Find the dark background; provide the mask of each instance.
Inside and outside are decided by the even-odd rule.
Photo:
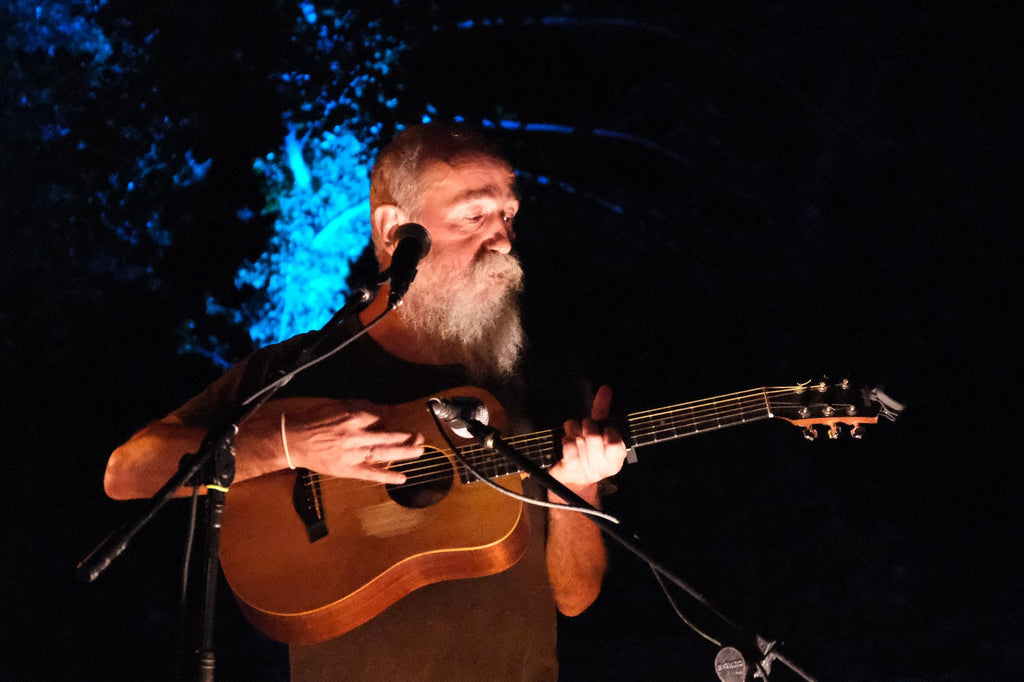
[[[502,131],[499,136],[523,177],[518,246],[528,272],[528,322],[535,337],[574,349],[593,381],[613,384],[622,411],[827,376],[884,385],[909,406],[900,422],[874,426],[863,440],[805,442],[798,430],[776,420],[651,448],[621,474],[606,506],[632,523],[660,558],[729,615],[784,645],[789,657],[821,680],[1016,680],[1024,663],[1020,553],[1021,427],[1012,403],[1018,377],[1020,162],[1020,10],[993,12],[952,3],[864,3],[854,9],[796,3],[718,3],[701,9],[593,2],[547,6],[380,8],[381,22],[409,45],[388,87],[400,89],[400,106],[381,113],[386,126],[415,121],[430,103],[438,116],[571,125],[574,134]],[[1,679],[164,679],[171,675],[185,503],[171,505],[96,584],[76,583],[73,568],[111,529],[137,516],[143,504],[109,502],[101,489],[106,456],[136,429],[182,402],[220,372],[205,357],[177,353],[181,320],[198,312],[208,291],[226,297],[239,262],[262,251],[271,219],[241,222],[235,209],[262,205],[252,160],[281,145],[283,97],[267,75],[297,55],[289,32],[297,11],[283,2],[219,3],[218,8],[169,3],[107,4],[102,21],[146,40],[148,54],[120,91],[76,88],[59,76],[79,64],[65,54],[6,57],[7,89],[52,76],[51,104],[92,136],[86,152],[70,143],[38,144],[38,130],[15,96],[6,100],[2,148],[2,364],[5,484]],[[648,570],[615,548],[604,594],[594,608],[561,631],[565,679],[712,679],[715,650],[675,619]],[[157,186],[147,200],[169,206],[164,224],[175,240],[159,258],[106,246],[100,207],[73,188],[101,186],[132,136],[111,133],[139,122],[140,100],[189,120],[184,143],[215,162],[207,179],[188,190]],[[223,594],[221,679],[275,679],[275,649],[252,634]],[[486,16],[505,20],[461,29],[457,22]],[[687,614],[705,623],[701,610],[682,598]],[[796,679],[778,666],[771,679]]]

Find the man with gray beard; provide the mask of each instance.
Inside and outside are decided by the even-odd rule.
[[[382,270],[390,264],[400,226],[412,222],[427,228],[432,246],[400,307],[381,318],[389,300],[385,288],[361,315],[346,322],[346,332],[369,331],[347,348],[297,376],[241,426],[236,438],[236,484],[290,469],[308,470],[324,477],[362,480],[400,486],[408,479],[399,463],[423,457],[425,438],[420,430],[402,429],[384,419],[390,408],[466,384],[481,386],[499,398],[513,424],[528,423],[536,386],[524,377],[524,337],[517,303],[524,275],[512,250],[514,218],[519,208],[512,169],[480,134],[458,125],[432,124],[407,128],[379,155],[374,167],[370,195],[373,245]],[[438,581],[425,577],[422,586],[337,638],[291,646],[291,674],[293,680],[556,680],[555,608],[569,617],[582,613],[599,595],[607,558],[599,530],[576,511],[530,507],[529,541],[514,565]],[[173,474],[183,453],[196,451],[210,426],[284,367],[292,367],[310,339],[303,335],[257,352],[186,404],[140,431],[111,455],[105,479],[107,493],[117,499],[150,496]],[[595,394],[589,419],[565,421],[561,458],[549,470],[554,477],[592,504],[599,505],[598,483],[621,469],[626,447],[615,430],[601,426],[611,404],[611,390],[604,386]],[[311,642],[318,637],[299,637],[292,641]],[[539,489],[528,490],[534,497],[545,497]],[[575,410],[572,398],[562,408]]]

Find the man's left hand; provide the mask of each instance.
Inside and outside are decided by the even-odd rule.
[[[602,427],[600,423],[608,417],[612,398],[612,389],[607,386],[601,386],[595,397],[590,417],[581,421],[567,420],[564,425],[563,459],[550,469],[550,474],[575,492],[579,492],[618,472],[621,468],[626,456],[626,447],[619,433],[613,427]]]

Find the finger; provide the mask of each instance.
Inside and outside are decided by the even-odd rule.
[[[605,427],[603,431],[603,435],[606,445],[615,446],[624,445],[623,438],[617,429],[613,427]]]
[[[297,422],[289,421],[289,426],[297,430],[318,431],[337,429],[346,430],[362,430],[374,425],[379,421],[379,416],[366,412],[334,412],[320,417],[314,416],[310,420],[303,422]]]
[[[571,446],[563,450],[563,462],[565,462],[574,479],[589,479],[592,462],[587,438],[582,436],[573,439]],[[567,453],[571,452],[571,456]]]
[[[581,425],[581,435],[588,438],[594,436],[600,436],[602,433],[602,426],[595,420],[591,418],[582,420]]]
[[[610,386],[606,385],[602,385],[598,390],[595,396],[591,412],[591,419],[598,421],[605,420],[609,416],[612,398],[612,390]]]
[[[581,460],[590,479],[596,481],[603,477],[602,473],[604,469],[608,454],[603,434],[599,432],[598,433],[587,435],[585,439],[586,443],[586,457]]]
[[[375,447],[419,448],[421,454],[424,441],[423,435],[397,432],[362,431],[364,432],[347,433],[340,437],[329,434],[323,434],[321,438],[325,441],[339,444],[344,450],[363,450]]]
[[[604,476],[611,476],[617,474],[621,469],[625,461],[627,454],[626,445],[618,432],[615,429],[607,428],[604,434]]]
[[[340,425],[344,425],[351,428],[366,428],[375,424],[380,420],[379,415],[363,411],[356,411],[358,412],[344,413],[339,415],[323,424],[333,426]]]
[[[591,419],[585,419],[582,423],[582,444],[580,447],[581,453],[581,457],[597,456],[604,448],[604,440],[603,431],[600,425],[595,421]]]
[[[587,453],[595,456],[604,451],[606,445],[602,431],[596,431],[594,432],[588,432],[584,437],[585,445]]]
[[[385,463],[395,461],[403,461],[415,459],[422,456],[424,452],[422,445],[400,444],[401,445],[375,444],[365,449],[364,461],[371,463]]]
[[[563,425],[563,430],[566,438],[574,439],[582,434],[582,430],[579,422],[575,420],[566,420]]]
[[[577,436],[571,436],[567,434],[562,440],[562,462],[571,462],[579,458],[579,449],[577,445]]]

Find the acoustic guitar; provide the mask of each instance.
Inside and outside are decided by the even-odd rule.
[[[287,643],[313,643],[333,638],[362,624],[414,590],[434,582],[495,574],[513,565],[525,551],[530,528],[522,502],[499,493],[476,480],[474,475],[456,458],[434,422],[425,400],[378,408],[384,428],[424,433],[428,441],[422,458],[392,466],[408,475],[405,485],[388,485],[322,476],[306,469],[284,470],[235,484],[228,494],[222,525],[220,556],[224,574],[249,621],[268,636]],[[845,426],[855,439],[881,416],[893,421],[903,407],[878,389],[858,390],[846,382],[764,387],[628,415],[621,429],[632,454],[638,447],[771,418],[781,418],[802,428],[807,439],[817,438],[820,426],[834,439]],[[443,427],[461,455],[485,475],[515,492],[522,491],[519,472],[496,453]],[[560,455],[562,432],[554,430],[506,437],[505,441],[542,467],[551,467]],[[459,388],[439,393],[436,398],[470,397],[484,401],[491,425],[504,434],[506,411],[488,392],[475,388]]]

